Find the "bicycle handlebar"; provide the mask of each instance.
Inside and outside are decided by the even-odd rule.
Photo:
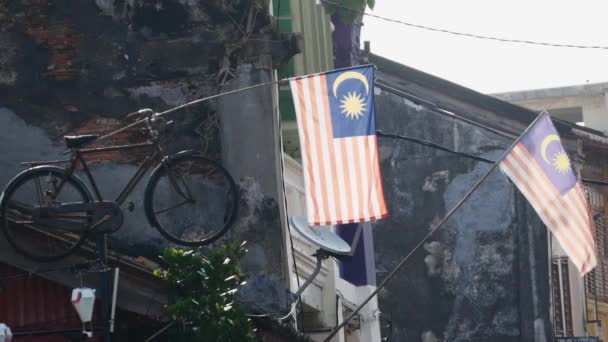
[[[144,108],[146,109],[142,109],[135,112],[130,113],[125,116],[126,118],[130,118],[135,116],[139,116],[147,114],[147,115],[151,115],[155,112],[153,110],[149,108]]]

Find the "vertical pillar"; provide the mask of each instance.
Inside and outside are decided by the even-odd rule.
[[[98,233],[96,244],[101,265],[104,269],[100,274],[100,291],[101,313],[101,336],[103,342],[110,342],[109,323],[110,306],[109,285],[109,278],[107,268],[107,242],[105,233]]]
[[[286,227],[281,159],[282,154],[280,140],[276,89],[277,85],[273,84],[218,98],[218,112],[220,116],[220,132],[222,163],[241,187],[241,204],[239,218],[228,234],[238,234],[238,238],[248,241],[249,252],[243,262],[245,271],[250,274],[250,280],[241,293],[244,302],[252,302],[263,311],[277,312],[287,308],[287,291],[289,287]],[[260,55],[254,64],[242,64],[237,67],[236,76],[222,92],[273,81],[275,78],[270,56]]]

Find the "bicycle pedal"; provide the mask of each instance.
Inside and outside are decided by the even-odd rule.
[[[118,230],[122,226],[123,220],[123,211],[116,203],[107,201],[105,202],[95,202],[94,205],[92,224],[88,227],[91,232],[106,233],[112,233]]]

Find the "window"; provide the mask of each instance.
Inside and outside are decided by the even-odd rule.
[[[599,301],[608,301],[608,244],[606,240],[608,236],[604,216],[602,212],[604,204],[604,197],[600,190],[591,186],[586,186],[585,188],[588,196],[591,209],[594,218],[595,228],[595,234],[597,251],[598,263],[595,269],[586,275],[586,285],[587,297],[590,299],[596,299],[596,295]]]
[[[568,259],[567,257],[553,257],[552,262],[551,274],[552,276],[552,286],[554,309],[555,335],[557,337],[562,337],[573,336],[572,312],[569,280]]]

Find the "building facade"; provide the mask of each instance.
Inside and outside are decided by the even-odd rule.
[[[555,88],[540,89],[532,90],[493,94],[492,96],[517,105],[537,111],[544,110],[548,110],[555,117],[603,132],[608,132],[608,83],[597,83],[595,84],[588,84]]]
[[[598,257],[598,267],[583,279],[578,276],[562,250],[554,241],[552,245],[552,266],[554,302],[554,311],[556,334],[564,336],[591,334],[599,337],[604,341],[608,341],[608,331],[605,327],[608,318],[606,289],[608,285],[607,273],[608,257],[606,253],[606,207],[605,200],[608,189],[604,183],[587,183],[586,188],[589,201],[596,226],[596,238]],[[608,129],[608,83],[598,83],[556,88],[542,89],[495,94],[492,96],[532,110],[548,110],[552,116],[572,123],[606,133]],[[607,180],[606,150],[605,141],[600,135],[587,135],[587,142],[582,146],[581,163],[581,177],[593,180]]]
[[[275,70],[298,52],[299,35],[276,32],[269,7],[265,1],[196,2],[179,0],[147,1],[0,1],[0,38],[3,48],[0,66],[0,187],[25,168],[21,161],[61,159],[65,149],[64,134],[106,134],[127,124],[124,114],[143,108],[159,111],[210,95],[276,80]],[[241,262],[250,281],[240,289],[240,301],[257,314],[285,312],[288,308],[289,271],[287,259],[282,183],[278,99],[275,87],[267,87],[207,102],[174,114],[175,127],[170,150],[196,149],[221,162],[237,182],[240,196],[238,217],[229,232],[211,248],[226,240],[247,241],[249,251]],[[162,284],[152,276],[162,250],[171,245],[146,223],[142,201],[145,186],[140,185],[131,195],[132,211],[126,210],[123,228],[108,237],[111,267],[121,267],[117,304],[119,309],[159,322],[167,320],[163,307],[167,300]],[[3,307],[0,311],[0,322],[9,322],[14,333],[50,330],[54,327],[72,328],[74,321],[37,313],[52,310],[52,301],[42,302],[33,310],[6,310],[7,306],[23,309],[26,294],[12,297],[9,291],[0,291]],[[135,171],[148,151],[130,153],[101,153],[89,165],[104,198],[113,199]],[[60,268],[96,258],[94,241],[89,240],[80,254],[44,266],[20,256],[0,237],[0,262],[25,272],[49,268]],[[98,278],[91,276],[79,281],[78,276],[65,269],[39,276],[58,285],[25,287],[21,290],[50,298],[80,285],[98,287]],[[138,137],[137,132],[130,131],[105,141],[109,144],[124,144]],[[30,340],[47,341],[48,336],[36,335]]]
[[[460,341],[550,341],[554,339],[593,336],[603,337],[589,306],[591,277],[601,278],[602,260],[594,273],[582,278],[523,197],[500,172],[495,172],[442,231],[420,251],[380,298],[380,308],[385,312],[391,309],[397,292],[414,301],[411,306],[398,307],[398,316],[393,318],[396,334],[406,340],[437,341],[441,340]],[[377,65],[376,100],[379,129],[386,133],[394,133],[439,144],[455,150],[495,160],[539,113],[476,92],[368,53],[368,61]],[[438,220],[488,167],[462,157],[410,142],[381,139],[380,154],[383,158],[382,169],[388,200],[393,205],[391,217],[375,224],[378,270],[389,269],[404,247],[412,244]],[[588,189],[598,228],[598,246],[603,245],[602,232],[604,207],[602,182],[592,182],[605,179],[606,137],[602,132],[552,116],[565,147],[574,160]],[[601,302],[597,310],[602,313]]]

